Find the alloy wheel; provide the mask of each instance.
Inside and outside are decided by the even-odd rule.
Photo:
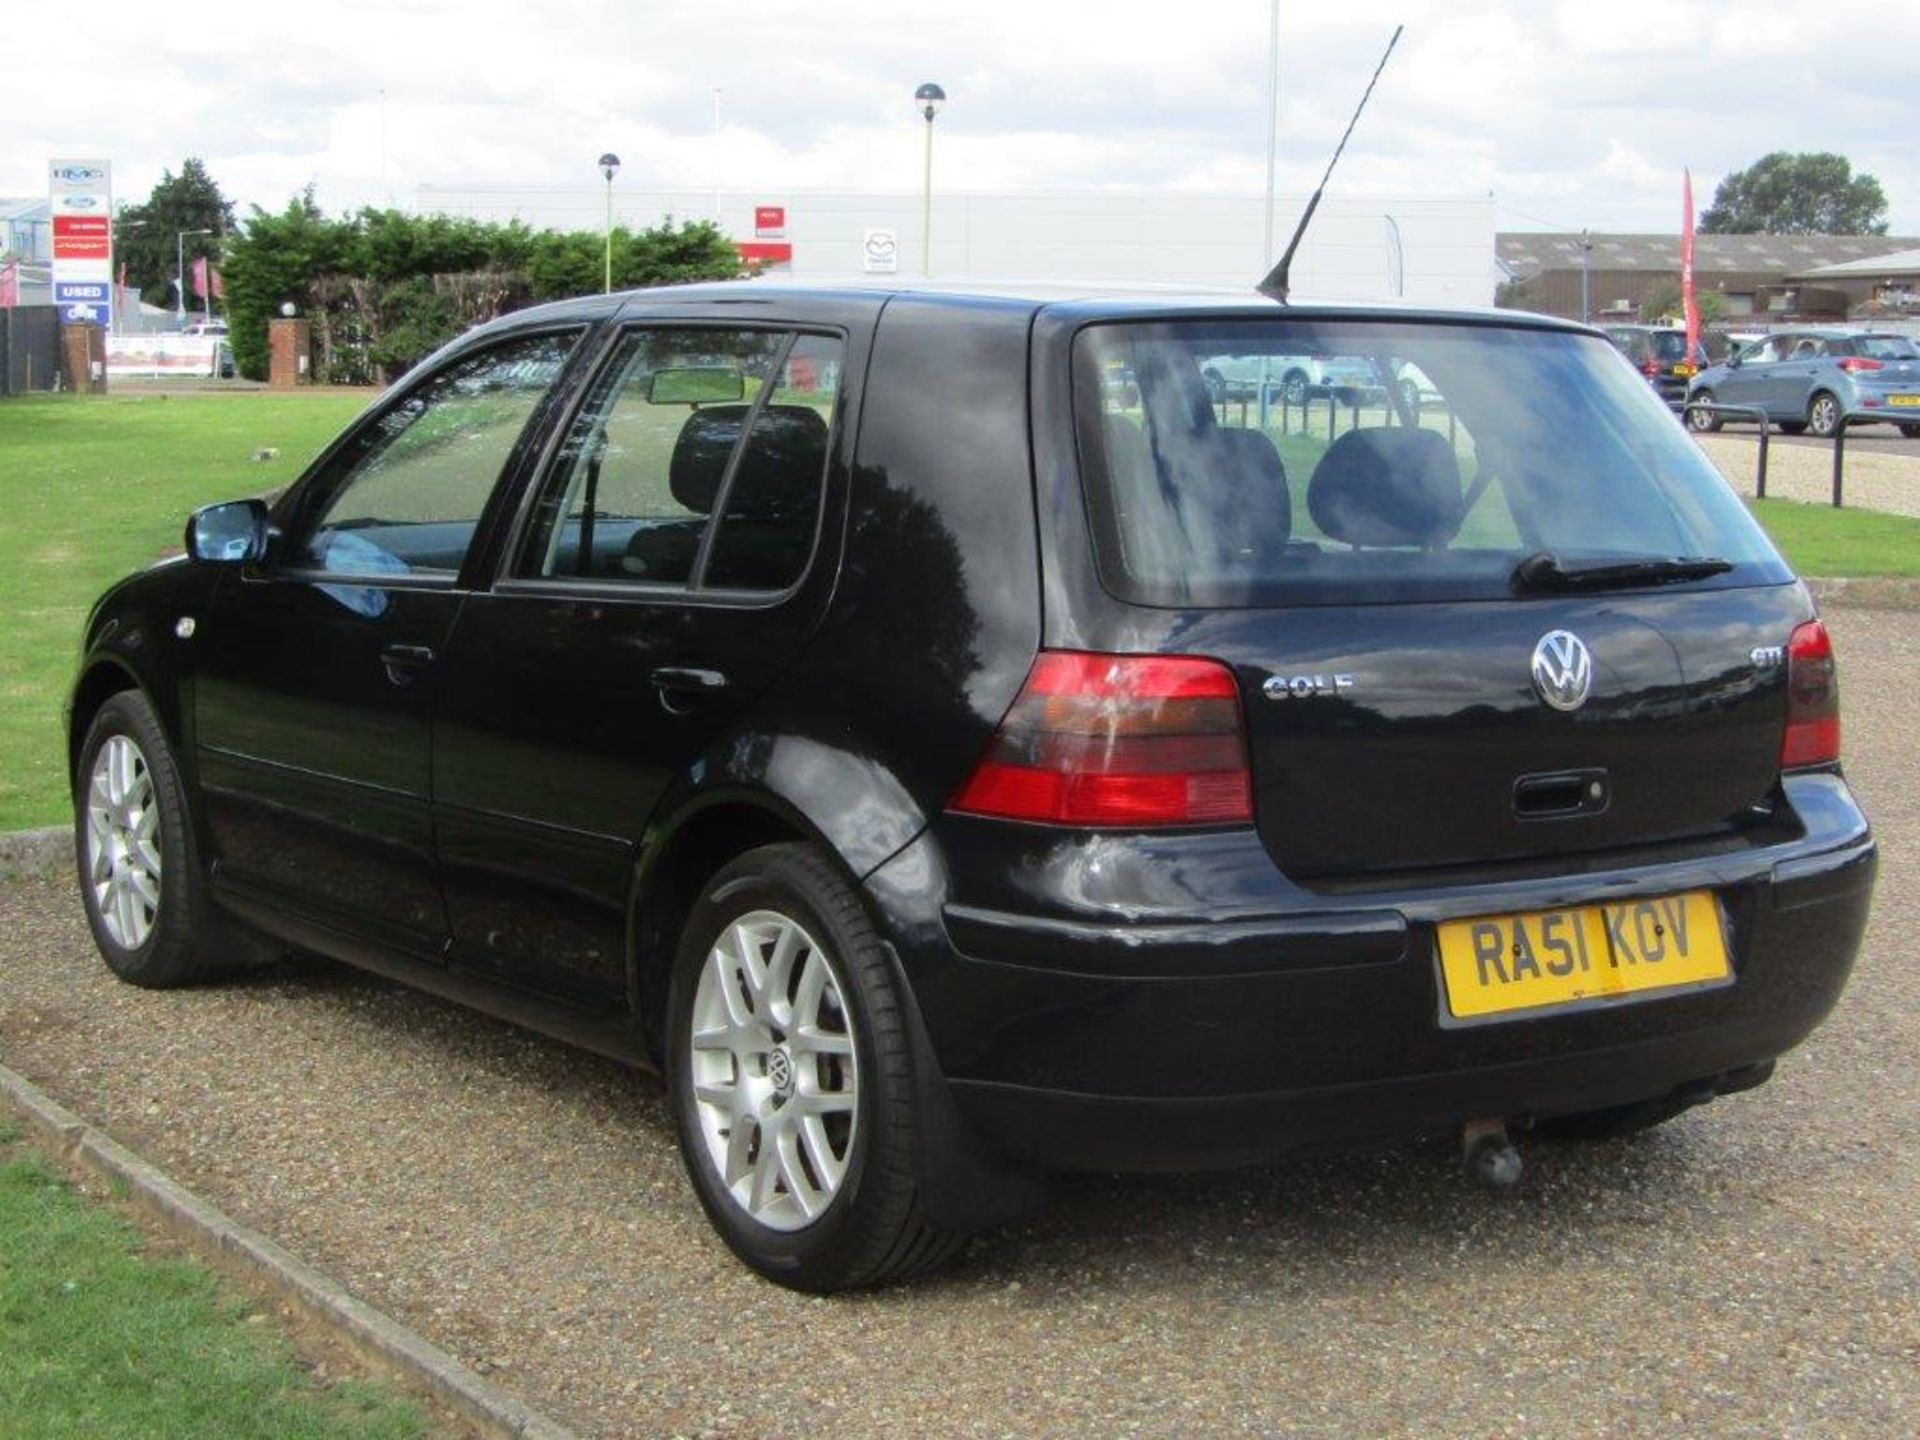
[[[1809,411],[1809,428],[1817,435],[1823,438],[1832,436],[1838,428],[1839,416],[1837,403],[1831,395],[1822,394],[1814,398]]]
[[[773,910],[755,910],[732,920],[715,940],[701,968],[690,1015],[689,1076],[696,1115],[709,1162],[731,1200],[753,1221],[776,1231],[800,1231],[818,1220],[841,1190],[852,1159],[859,1121],[859,1074],[853,1026],[839,976],[825,949],[794,919]]]
[[[136,741],[124,734],[113,734],[98,748],[88,785],[86,849],[89,882],[96,912],[112,940],[126,950],[138,950],[152,933],[161,903],[162,863],[159,829],[160,819],[151,767]]]

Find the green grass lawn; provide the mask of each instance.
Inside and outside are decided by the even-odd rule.
[[[179,547],[186,514],[199,505],[285,486],[369,399],[364,393],[312,391],[288,394],[240,393],[176,396],[43,397],[0,400],[0,681],[0,831],[61,822],[68,817],[60,711],[73,676],[86,609],[108,583]],[[278,458],[257,464],[248,457],[263,447],[279,449]]]
[[[268,1325],[250,1322],[245,1306],[222,1293],[214,1275],[194,1262],[148,1257],[136,1228],[85,1201],[17,1142],[17,1130],[0,1121],[0,1433],[23,1440],[58,1440],[78,1436],[137,1436],[144,1440],[245,1440],[397,1440],[426,1433],[415,1407],[370,1384],[343,1383],[322,1391],[302,1372],[289,1341]]]
[[[61,709],[78,656],[81,627],[90,602],[112,581],[179,547],[185,517],[197,505],[284,487],[368,400],[366,393],[313,391],[291,393],[234,392],[179,396],[51,397],[0,401],[0,667],[0,831],[63,822],[68,818]],[[1767,499],[1753,508],[1801,574],[1920,576],[1920,520]],[[1307,474],[1325,442],[1297,435],[1275,435],[1293,473]],[[265,447],[279,450],[278,458],[257,464],[249,456]],[[1294,502],[1304,511],[1305,486],[1297,486]]]
[[[1746,502],[1798,573],[1804,576],[1853,577],[1877,576],[1920,577],[1920,519],[1859,509],[1834,509],[1830,506],[1771,498]]]

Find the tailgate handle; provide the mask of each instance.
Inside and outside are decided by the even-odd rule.
[[[1601,769],[1583,769],[1521,776],[1515,781],[1513,789],[1513,811],[1519,819],[1554,819],[1600,814],[1608,807],[1611,789],[1607,770]]]

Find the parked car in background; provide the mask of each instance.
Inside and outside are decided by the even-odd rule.
[[[1366,357],[1328,354],[1279,355],[1222,355],[1210,357],[1203,379],[1215,400],[1257,400],[1264,387],[1269,401],[1303,404],[1310,400],[1331,397],[1344,405],[1378,402],[1386,391],[1377,366]]]
[[[1705,349],[1698,341],[1689,353],[1684,328],[1638,325],[1610,325],[1603,328],[1608,337],[1634,365],[1668,404],[1676,407],[1684,401],[1690,381],[1706,363]]]
[[[1696,375],[1687,391],[1688,403],[1757,406],[1783,431],[1831,437],[1846,416],[1896,424],[1904,437],[1920,437],[1920,350],[1911,339],[1897,334],[1827,329],[1778,332]],[[1719,431],[1727,418],[1704,407],[1687,410],[1688,424],[1699,432]]]
[[[1518,1174],[1508,1130],[1620,1135],[1761,1082],[1836,1004],[1867,921],[1876,843],[1842,776],[1834,652],[1807,590],[1706,458],[1596,333],[1547,317],[1145,293],[848,288],[757,281],[595,296],[513,313],[448,345],[365,411],[282,497],[207,506],[187,526],[186,551],[108,590],[89,615],[68,723],[79,888],[104,963],[131,984],[181,987],[294,944],[660,1071],[694,1193],[734,1253],[779,1284],[821,1292],[911,1275],[1042,1198],[1042,1172],[1253,1164],[1298,1147],[1452,1135],[1489,1181]],[[1324,435],[1263,425],[1259,408],[1210,404],[1208,371],[1287,373],[1313,355],[1319,374],[1413,381]]]

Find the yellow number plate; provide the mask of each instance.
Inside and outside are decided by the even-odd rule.
[[[1558,1006],[1598,998],[1700,985],[1729,978],[1730,970],[1718,904],[1710,893],[1694,892],[1678,896],[1447,922],[1437,928],[1449,1013],[1458,1020]]]
[[[1673,365],[1670,373],[1677,377],[1690,377],[1697,373],[1696,367],[1691,364],[1682,363]]]
[[[1920,407],[1920,394],[1896,394],[1888,397],[1888,404],[1895,407]]]

